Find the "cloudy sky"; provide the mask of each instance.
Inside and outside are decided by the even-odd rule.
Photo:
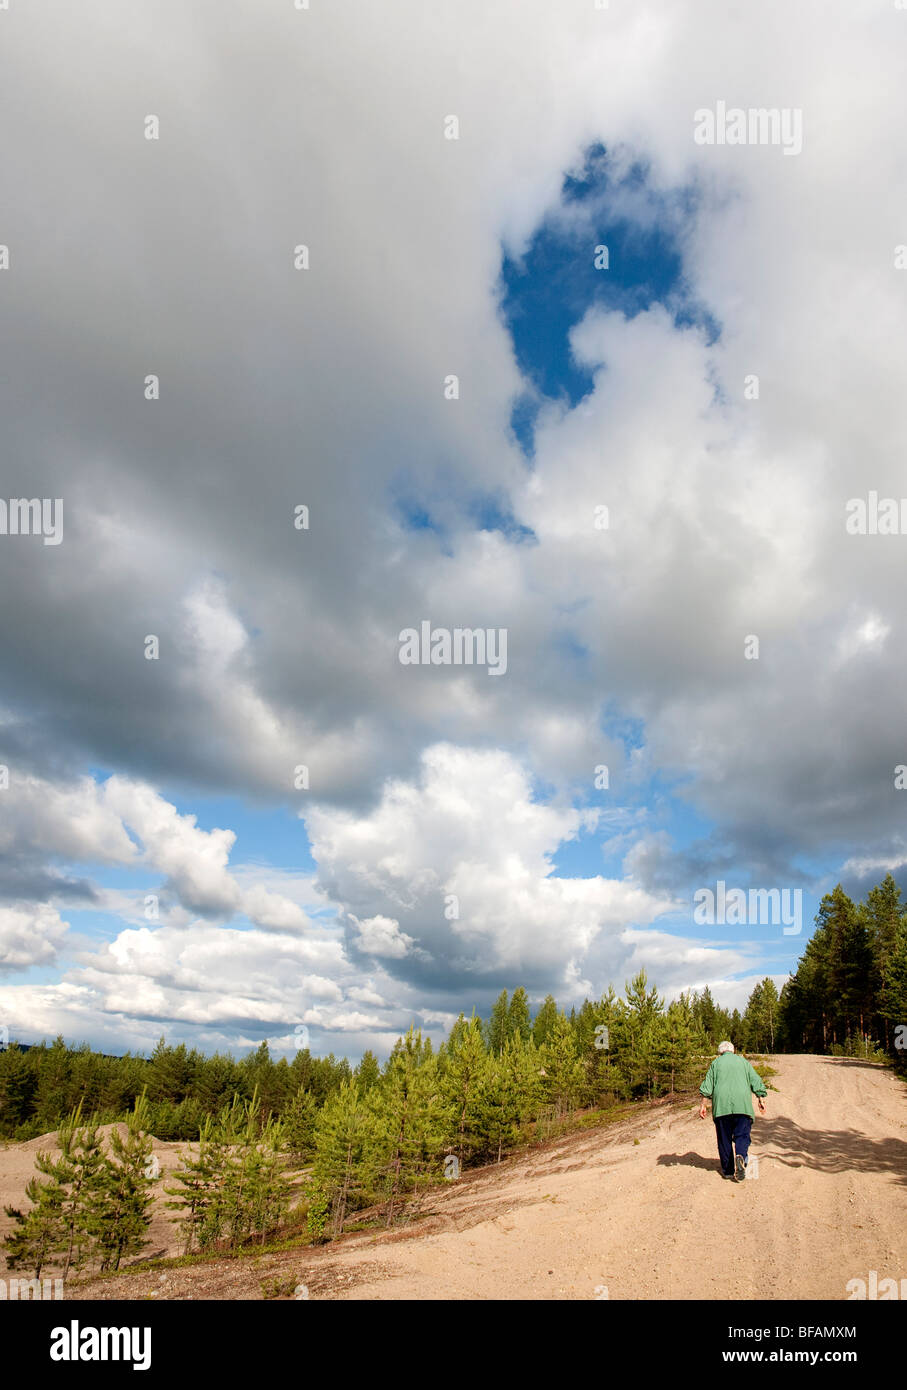
[[[840,879],[854,893],[907,866],[906,808],[894,769],[907,761],[907,648],[902,625],[906,536],[848,531],[848,501],[905,494],[906,153],[902,136],[907,17],[891,0],[609,0],[308,0],[13,0],[0,11],[2,418],[2,520],[12,498],[61,499],[62,534],[0,534],[0,1014],[11,1037],[86,1039],[108,1051],[149,1050],[159,1036],[241,1052],[263,1040],[288,1055],[304,1026],[317,1053],[385,1052],[412,1020],[439,1038],[455,1017],[520,984],[569,1006],[644,967],[666,995],[707,984],[731,1008],[767,973],[782,981],[803,948],[819,896]],[[693,894],[718,883],[803,892],[801,935],[773,923],[696,924]],[[422,626],[504,634],[506,664],[402,664],[402,632]],[[779,112],[739,141],[720,124],[725,110]]]

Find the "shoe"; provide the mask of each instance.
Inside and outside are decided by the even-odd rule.
[[[746,1177],[746,1159],[740,1155],[736,1155],[735,1164],[735,1171],[734,1175],[737,1182],[744,1181]]]
[[[722,1172],[721,1176],[722,1176],[723,1180],[734,1180],[735,1177],[734,1173],[726,1173]]]

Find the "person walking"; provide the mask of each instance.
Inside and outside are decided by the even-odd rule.
[[[754,1116],[751,1095],[756,1094],[761,1115],[765,1113],[764,1097],[767,1093],[764,1082],[746,1058],[736,1052],[732,1042],[724,1041],[719,1044],[718,1055],[712,1062],[700,1089],[703,1098],[699,1112],[700,1118],[707,1118],[707,1099],[711,1098],[722,1176],[726,1179],[743,1181],[746,1176],[751,1127]]]

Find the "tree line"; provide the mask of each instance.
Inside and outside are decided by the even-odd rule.
[[[56,1129],[78,1107],[104,1124],[124,1119],[140,1095],[145,1094],[151,1132],[162,1141],[195,1139],[205,1118],[217,1114],[236,1097],[248,1102],[257,1091],[262,1111],[279,1115],[287,1108],[302,1087],[319,1107],[328,1094],[354,1073],[347,1059],[313,1058],[307,1049],[298,1051],[292,1061],[272,1059],[266,1041],[239,1061],[227,1054],[206,1055],[183,1044],[170,1047],[162,1037],[149,1058],[131,1054],[115,1057],[96,1052],[86,1044],[70,1047],[58,1036],[50,1046],[44,1043],[23,1049],[12,1043],[0,1053],[0,1138],[24,1141]],[[357,1071],[367,1073],[378,1061],[368,1053]]]
[[[907,915],[898,886],[889,872],[881,884],[869,891],[864,902],[855,903],[839,884],[820,901],[815,928],[795,971],[781,992],[781,1045],[786,1051],[833,1052],[855,1055],[887,1055],[902,1067],[907,1053]]]
[[[86,1044],[71,1047],[59,1036],[52,1042],[21,1048],[14,1042],[0,1052],[0,1138],[21,1142],[58,1128],[78,1109],[101,1125],[123,1120],[143,1095],[150,1132],[163,1141],[196,1140],[203,1122],[234,1102],[249,1102],[255,1094],[261,1114],[285,1118],[292,1132],[305,1133],[327,1100],[346,1081],[367,1090],[384,1074],[381,1064],[369,1050],[354,1069],[347,1059],[318,1058],[301,1048],[291,1060],[272,1058],[267,1041],[238,1061],[228,1054],[207,1055],[182,1043],[169,1046],[162,1037],[149,1058],[128,1053],[118,1058],[94,1051]],[[702,1053],[726,1035],[743,1044],[745,1030],[739,1014],[717,1008],[708,989],[686,994],[666,1008],[641,972],[627,987],[625,999],[618,1000],[612,987],[598,1002],[588,1001],[566,1014],[549,993],[533,1019],[526,990],[502,991],[487,1020],[473,1020],[485,1051],[499,1058],[509,1040],[551,1051],[568,1047],[579,1064],[579,1080],[567,1087],[568,1100],[591,1104],[609,1094],[624,1100],[669,1092],[683,1068],[686,1051]],[[443,1048],[450,1048],[466,1019],[460,1019]]]

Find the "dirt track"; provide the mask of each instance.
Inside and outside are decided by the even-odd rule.
[[[754,1121],[752,1154],[758,1158],[758,1177],[741,1184],[721,1180],[712,1120],[700,1121],[695,1103],[651,1108],[605,1131],[582,1133],[479,1173],[431,1196],[428,1220],[403,1232],[363,1233],[324,1248],[173,1270],[166,1276],[137,1272],[75,1291],[71,1296],[136,1297],[153,1290],[162,1298],[259,1298],[265,1279],[277,1279],[291,1293],[294,1283],[305,1283],[311,1299],[597,1299],[661,1299],[846,1299],[848,1280],[863,1277],[907,1279],[907,1088],[887,1069],[854,1061],[788,1055],[773,1060],[777,1073],[767,1099],[768,1115]]]
[[[383,1299],[598,1298],[606,1286],[610,1299],[741,1298],[845,1299],[847,1281],[877,1270],[879,1278],[907,1278],[907,1090],[888,1070],[847,1060],[792,1056],[778,1058],[766,1117],[754,1121],[752,1153],[758,1157],[758,1177],[739,1184],[720,1178],[712,1122],[699,1120],[695,1107],[645,1115],[614,1131],[565,1145],[562,1155],[547,1154],[541,1163],[530,1158],[509,1171],[506,1192],[497,1193],[499,1209],[477,1224],[373,1250],[384,1271],[374,1283],[360,1282],[345,1297]],[[369,1256],[361,1247],[354,1252],[360,1271]],[[457,1219],[452,1199],[448,1216]]]

